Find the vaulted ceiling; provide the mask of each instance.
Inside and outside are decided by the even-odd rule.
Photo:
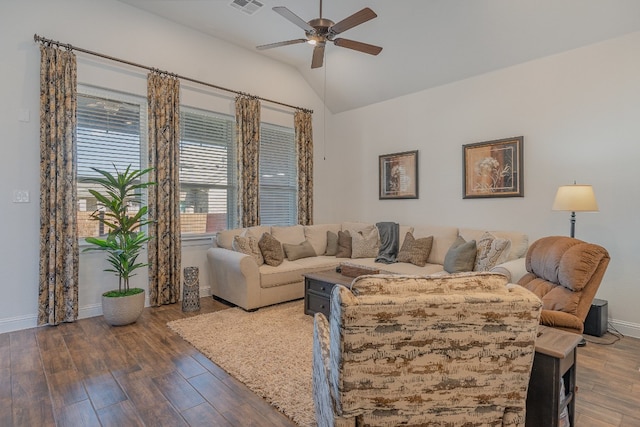
[[[272,10],[273,6],[285,6],[305,21],[319,17],[319,0],[120,0],[120,1],[290,65],[299,71],[334,113],[346,111],[594,43],[640,30],[640,1],[636,0],[323,0],[323,17],[337,22],[365,7],[373,9],[379,17],[342,33],[342,37],[382,46],[383,50],[377,57],[328,44],[323,68],[310,69],[312,47],[305,43],[258,51],[254,46],[304,37],[304,31]],[[252,15],[232,6],[233,1],[257,10]]]

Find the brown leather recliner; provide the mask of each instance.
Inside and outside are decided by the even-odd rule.
[[[610,261],[610,257],[606,249],[598,245],[585,242],[574,238],[559,236],[552,236],[539,239],[530,245],[526,257],[526,269],[528,273],[519,280],[518,284],[531,291],[543,301],[543,307],[540,324],[580,334],[583,332],[585,319]]]

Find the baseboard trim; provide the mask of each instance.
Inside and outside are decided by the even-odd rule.
[[[18,316],[2,319],[0,319],[0,333],[5,333],[28,329],[37,327],[37,316],[35,313],[30,315]],[[78,319],[94,317],[102,315],[102,308],[101,303],[83,306],[79,308]],[[203,286],[205,287],[200,287],[199,292],[200,297],[207,297],[211,296],[211,291],[209,286]],[[148,294],[145,297],[145,307],[149,307]],[[640,325],[638,325],[638,331],[640,331]]]
[[[0,320],[0,333],[14,332],[20,330],[33,328],[37,326],[37,315],[28,315],[24,316],[19,316],[3,319]]]
[[[617,320],[613,319],[609,319],[609,327],[608,332],[616,332],[612,331],[612,327],[619,332],[625,336],[636,338],[640,338],[640,324]]]

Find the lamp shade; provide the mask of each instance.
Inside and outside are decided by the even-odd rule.
[[[590,212],[599,211],[592,185],[579,185],[575,184],[570,185],[560,186],[557,191],[553,205],[551,209],[555,211]]]

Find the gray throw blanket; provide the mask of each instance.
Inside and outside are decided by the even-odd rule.
[[[399,224],[392,222],[379,222],[375,224],[378,229],[380,238],[380,246],[378,254],[375,260],[376,263],[382,263],[389,264],[397,262],[396,259],[399,249]]]

